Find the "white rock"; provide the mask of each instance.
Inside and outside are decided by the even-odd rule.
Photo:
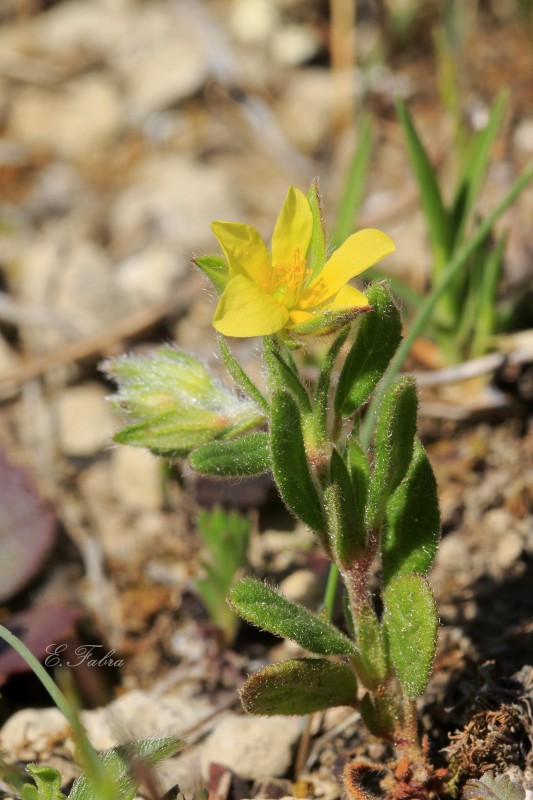
[[[320,45],[316,32],[309,26],[292,24],[281,28],[272,39],[271,52],[274,59],[279,63],[286,66],[296,66],[304,63],[310,59],[318,52]]]
[[[157,302],[165,299],[178,279],[186,275],[190,265],[185,258],[181,259],[172,249],[165,247],[159,243],[152,243],[142,250],[131,255],[118,264],[115,273],[115,278],[117,285],[128,297],[134,305],[139,305],[149,302]]]
[[[126,506],[133,509],[148,509],[157,510],[161,508],[163,500],[161,461],[154,456],[148,451],[141,448],[129,447],[119,447],[112,452],[111,463],[111,480],[112,488],[119,500]]]
[[[67,388],[60,393],[55,402],[55,408],[57,419],[58,439],[59,447],[64,455],[72,457],[85,457],[93,455],[103,448],[109,439],[115,426],[110,411],[106,402],[106,393],[103,387],[96,383],[88,383]]]
[[[49,753],[53,748],[55,743],[63,741],[68,736],[69,726],[64,716],[57,708],[37,709],[28,708],[17,712],[11,716],[0,730],[0,749],[5,756],[15,760],[26,758],[32,760],[42,753]]]
[[[516,128],[513,135],[513,143],[515,148],[522,153],[529,153],[533,152],[533,118],[529,118],[521,121]]]
[[[202,775],[207,779],[210,763],[224,764],[244,779],[258,779],[266,777],[280,777],[286,774],[292,763],[293,752],[301,732],[301,720],[291,717],[255,717],[232,714],[227,716],[208,737],[201,751],[201,763]]]
[[[108,144],[119,132],[123,125],[120,99],[108,79],[89,75],[70,81],[59,93],[33,87],[23,87],[16,93],[8,122],[8,131],[13,137],[30,146],[44,148],[67,158],[76,159],[91,155]]]
[[[105,57],[110,50],[116,47],[125,32],[129,19],[115,3],[108,0],[71,0],[67,3],[61,3],[54,6],[45,13],[38,14],[35,35],[41,48],[57,57],[61,56],[66,58],[79,56],[80,52],[95,56]]]
[[[302,152],[310,154],[314,153],[324,145],[331,131],[333,98],[331,73],[326,70],[313,68],[292,73],[281,99],[279,112],[281,124],[290,142]]]
[[[266,41],[274,32],[279,21],[279,12],[272,0],[234,0],[228,22],[231,29],[238,39],[248,44],[256,44]]]
[[[195,163],[183,157],[169,154],[157,154],[145,159],[132,176],[130,185],[119,194],[111,208],[109,219],[113,235],[123,249],[141,248],[146,243],[157,237],[168,245],[180,248],[185,254],[197,249],[201,252],[209,248],[215,252],[217,248],[209,229],[210,222],[216,219],[238,219],[242,216],[234,203],[229,174],[216,167],[210,167]]]
[[[296,569],[287,576],[280,584],[280,589],[283,594],[292,601],[300,603],[309,608],[316,609],[322,598],[324,588],[321,584],[316,575],[309,569]]]
[[[154,112],[164,110],[189,97],[193,96],[199,91],[209,75],[209,63],[204,49],[194,35],[174,35],[180,31],[176,26],[172,34],[145,53],[141,54],[125,72],[126,88],[134,117],[142,117]]]

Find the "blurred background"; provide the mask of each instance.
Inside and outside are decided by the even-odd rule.
[[[203,615],[187,593],[197,569],[193,498],[207,505],[219,502],[258,508],[272,489],[259,481],[231,487],[229,496],[191,479],[168,481],[159,462],[144,451],[108,446],[117,424],[104,398],[113,390],[97,369],[104,357],[170,340],[212,362],[217,348],[210,323],[215,304],[205,279],[191,267],[192,256],[218,252],[208,226],[212,220],[248,221],[268,239],[290,183],[305,191],[318,175],[332,244],[359,227],[380,227],[396,241],[397,250],[382,267],[397,283],[407,320],[430,285],[434,256],[428,224],[395,102],[405,100],[447,204],[469,161],[469,143],[499,114],[471,224],[487,216],[533,157],[533,3],[528,0],[154,0],[0,0],[0,472],[0,494],[5,515],[0,529],[0,599],[3,617],[39,634],[29,643],[41,656],[46,643],[73,636],[74,620],[80,620],[86,636],[117,648],[127,661],[118,679],[123,690],[145,685],[172,664],[203,664],[203,679],[211,688],[219,677],[200,660],[213,652],[191,620]],[[486,602],[494,594],[492,582],[511,572],[516,634],[522,634],[525,569],[533,503],[525,467],[533,452],[527,416],[533,394],[531,335],[520,362],[506,367],[503,408],[512,423],[493,429],[491,416],[450,443],[454,419],[469,420],[469,393],[478,398],[479,387],[460,388],[459,411],[446,411],[450,397],[433,398],[431,417],[440,419],[433,456],[441,482],[445,528],[450,535],[436,582],[449,622],[456,619],[452,598],[485,575]],[[494,228],[493,242],[506,235],[493,292],[502,314],[490,329],[491,343],[459,354],[468,360],[502,348],[496,335],[532,328],[533,185],[528,185]],[[309,570],[297,599],[320,597],[312,576],[325,577],[324,564],[314,556],[282,557],[282,541],[263,537],[251,561],[276,565],[281,578],[296,567]],[[429,336],[419,342],[415,368],[444,367],[450,364]],[[232,341],[233,350],[254,377],[261,380],[257,342]],[[83,697],[96,704],[111,697],[105,683],[88,670]],[[480,635],[475,603],[468,613],[471,640]],[[0,669],[4,679],[20,670],[3,654]],[[15,682],[5,710],[22,703]],[[467,325],[476,317],[475,307],[463,308]]]

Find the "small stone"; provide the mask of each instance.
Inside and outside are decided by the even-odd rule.
[[[143,448],[128,447],[122,446],[113,451],[111,461],[111,479],[112,487],[118,499],[127,507],[133,509],[147,509],[156,510],[160,509],[163,503],[162,470],[161,461]]]
[[[108,79],[88,75],[71,81],[60,91],[55,92],[33,87],[22,87],[15,96],[8,122],[8,131],[16,139],[34,148],[43,148],[69,159],[77,159],[88,156],[107,145],[121,130],[123,123],[119,97]]]
[[[265,41],[273,35],[279,21],[279,12],[272,0],[234,0],[229,21],[230,28],[239,40],[247,44],[257,44]]]
[[[201,765],[202,775],[207,779],[211,762],[226,766],[244,779],[259,779],[269,777],[280,777],[286,774],[291,765],[294,750],[301,733],[301,721],[292,717],[272,717],[266,718],[231,714],[224,719],[207,739],[201,751]]]
[[[298,25],[288,25],[280,29],[272,41],[271,52],[274,59],[279,63],[285,66],[297,66],[306,63],[318,53],[320,47],[320,43],[317,34],[310,26]]]
[[[134,115],[143,117],[152,113],[170,108],[185,99],[194,95],[199,91],[209,75],[209,64],[205,50],[193,34],[186,35],[182,30],[177,42],[173,30],[172,34],[142,55],[130,66],[125,75],[127,83],[126,87]]]
[[[526,154],[533,152],[533,118],[529,118],[521,121],[517,126],[513,135],[513,143],[515,148],[519,151]]]
[[[64,716],[57,708],[39,709],[32,709],[28,708],[17,712],[11,716],[0,730],[0,751],[11,760],[32,760],[37,759],[39,755],[52,752],[55,744],[63,742],[69,733],[69,726]]]
[[[35,36],[40,48],[52,54],[55,58],[62,57],[66,59],[79,58],[81,54],[91,57],[104,57],[117,46],[122,36],[126,35],[129,18],[116,7],[117,4],[108,0],[69,0],[69,3],[61,3],[38,15],[36,22]],[[105,24],[101,23],[105,18]]]
[[[116,283],[120,290],[125,293],[135,306],[148,302],[154,303],[165,300],[178,280],[186,274],[189,266],[185,259],[180,259],[173,250],[154,242],[144,249],[129,256],[118,265],[115,274]]]
[[[156,154],[146,158],[137,170],[131,175],[131,183],[117,197],[111,208],[109,219],[113,237],[119,249],[131,252],[132,248],[140,249],[156,238],[161,242],[187,253],[194,251],[203,252],[217,249],[208,225],[215,219],[238,219],[241,215],[234,202],[230,179],[226,171],[216,167],[195,163],[186,158],[170,154]]]
[[[110,411],[106,402],[106,391],[98,383],[88,383],[64,389],[56,399],[55,407],[57,419],[59,446],[63,454],[69,457],[85,457],[92,456],[103,448],[112,434],[115,424]]]
[[[310,69],[303,71],[293,71],[280,102],[280,121],[290,142],[300,151],[310,155],[316,153],[326,142],[331,130],[333,98],[331,72],[321,69]],[[301,124],[304,119],[306,124]]]
[[[290,600],[300,603],[309,608],[316,609],[322,599],[323,591],[323,587],[317,577],[311,570],[305,569],[296,569],[280,583],[280,590]]]

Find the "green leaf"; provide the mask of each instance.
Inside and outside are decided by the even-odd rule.
[[[464,800],[525,800],[526,796],[526,791],[522,786],[512,781],[508,775],[502,774],[495,777],[491,769],[484,773],[480,779],[471,779],[466,782],[463,791],[463,796]]]
[[[405,477],[391,496],[387,504],[384,530],[382,536],[382,572],[385,585],[398,574],[409,572],[426,574],[432,566],[438,547],[440,531],[440,517],[437,485],[430,462],[420,442],[416,439],[412,460]]]
[[[208,560],[213,572],[224,584],[223,602],[238,569],[242,569],[246,561],[246,556],[251,528],[251,523],[248,517],[236,512],[229,512],[221,508],[213,510],[206,510],[200,511],[197,521],[197,527],[198,533],[208,554]]]
[[[114,436],[112,440],[119,444],[148,448],[157,454],[179,456],[187,455],[191,450],[203,444],[216,438],[227,428],[227,421],[222,414],[202,409],[197,409],[190,412],[183,410],[178,413],[168,414],[128,426],[119,431]]]
[[[417,133],[406,105],[402,99],[398,98],[396,102],[396,109],[398,118],[403,128],[411,164],[418,184],[423,211],[427,221],[433,250],[437,266],[442,269],[451,252],[452,236],[451,218],[443,203],[436,176],[436,171],[430,161],[422,143]]]
[[[365,510],[366,507],[370,477],[370,467],[366,455],[358,438],[352,434],[348,439],[346,447],[346,454],[345,458],[348,468],[354,492],[358,506]]]
[[[218,342],[222,360],[229,374],[235,383],[243,392],[248,397],[252,400],[267,414],[269,413],[269,405],[266,399],[246,373],[234,357],[223,337],[218,336]]]
[[[271,392],[273,393],[281,389],[289,391],[297,403],[302,413],[306,414],[311,412],[311,405],[309,396],[306,389],[301,382],[296,371],[285,361],[272,340],[268,337],[264,337],[263,344],[265,361],[267,366]]]
[[[193,263],[198,266],[210,281],[216,290],[217,294],[221,295],[225,288],[229,279],[229,271],[225,258],[218,256],[205,256],[193,258]]]
[[[348,665],[329,661],[325,659],[294,659],[267,667],[250,677],[244,685],[240,693],[243,706],[248,713],[263,715],[303,715],[336,706],[349,705],[356,706],[357,683],[353,671]]]
[[[471,211],[475,207],[479,193],[486,175],[492,148],[501,128],[507,103],[508,93],[503,90],[498,96],[491,110],[489,121],[483,130],[473,137],[468,149],[461,178],[451,211],[455,241],[460,242],[464,233]]]
[[[337,213],[332,240],[335,247],[339,247],[353,231],[354,222],[363,201],[373,143],[373,121],[370,114],[365,113],[360,117],[357,134],[357,141],[341,201]]]
[[[302,606],[289,600],[272,587],[252,578],[245,578],[237,583],[229,593],[228,602],[243,618],[263,629],[291,640],[310,652],[319,655],[349,655],[356,652],[355,645],[342,633],[324,618],[318,616]]]
[[[318,180],[316,177],[312,182],[307,197],[311,210],[313,221],[312,234],[310,248],[307,257],[307,262],[312,272],[309,278],[309,282],[315,278],[323,268],[326,261],[326,242]]]
[[[271,438],[272,470],[282,498],[290,510],[318,534],[326,532],[326,524],[320,498],[309,468],[305,447],[300,413],[297,405],[290,392],[285,390],[280,390],[275,393],[272,399],[271,414]]]
[[[389,497],[404,477],[412,458],[417,421],[417,397],[415,380],[409,375],[396,380],[383,399],[375,436],[375,455],[372,476],[369,489],[368,510],[368,522],[370,530],[381,521]]]
[[[22,786],[22,800],[66,800],[66,796],[61,791],[61,775],[57,769],[49,766],[30,763],[26,768],[34,780],[36,785],[27,783]]]
[[[356,623],[357,633],[356,640],[359,653],[354,659],[359,677],[365,686],[370,689],[376,689],[383,681],[387,674],[387,661],[383,628],[379,621],[373,608],[369,605],[365,605],[358,613]]]
[[[227,440],[217,440],[202,445],[193,451],[189,457],[189,465],[196,471],[202,474],[221,477],[241,477],[262,474],[270,470],[270,454],[269,437],[266,432],[258,432]]]
[[[331,484],[327,503],[325,492],[324,497],[330,523],[330,532],[332,536],[332,548],[335,555],[335,559],[341,568],[350,568],[353,564],[354,559],[365,549],[366,541],[365,506],[360,504],[354,489],[347,466],[335,447],[332,452],[330,464],[330,476]],[[332,529],[332,521],[337,520]]]
[[[102,753],[101,757],[107,773],[117,787],[117,792],[115,800],[132,800],[136,793],[138,785],[141,779],[139,772],[143,769],[151,768],[163,760],[172,756],[184,747],[185,742],[174,735],[156,738],[135,740],[112,748]],[[94,793],[94,788],[86,776],[83,775],[76,779],[69,795],[69,800],[103,800],[99,795]]]
[[[329,393],[331,381],[331,375],[339,352],[347,338],[349,332],[349,328],[345,327],[336,338],[327,353],[322,364],[315,394],[314,415],[316,429],[320,441],[324,443],[328,441],[328,433],[327,428],[329,401]]]
[[[470,355],[475,358],[483,355],[490,349],[492,337],[496,334],[497,325],[496,320],[496,310],[498,289],[503,273],[503,258],[507,240],[507,235],[502,235],[485,257],[481,272],[477,300],[478,306],[477,311],[471,323],[473,327]]]
[[[438,619],[435,601],[427,580],[419,574],[408,573],[397,576],[384,591],[384,615],[383,620],[389,645],[389,650],[396,674],[408,697],[415,699],[423,693],[431,675],[437,639]]]
[[[362,406],[367,400],[381,378],[400,342],[402,327],[400,314],[388,289],[382,284],[372,284],[366,292],[369,304],[375,309],[362,315],[358,322],[354,341],[341,370],[335,398],[335,412],[348,416]]]

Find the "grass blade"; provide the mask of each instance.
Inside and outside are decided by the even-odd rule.
[[[363,201],[365,187],[367,179],[373,143],[373,121],[370,114],[364,114],[361,118],[357,139],[357,145],[352,160],[343,195],[337,211],[336,221],[332,237],[332,243],[336,247],[343,243],[348,236],[353,232],[354,222]]]

